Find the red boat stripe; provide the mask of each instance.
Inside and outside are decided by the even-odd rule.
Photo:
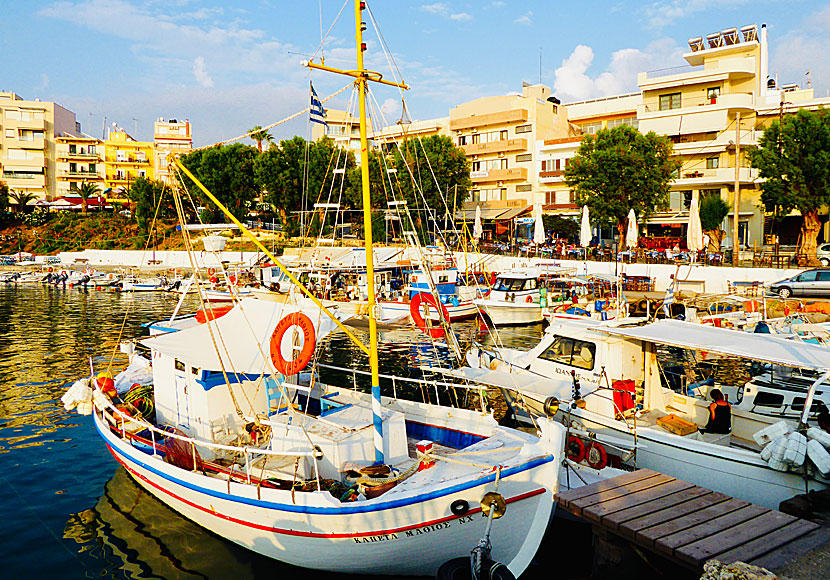
[[[347,538],[399,533],[456,519],[461,516],[452,515],[415,525],[392,529],[368,532],[348,533],[331,533],[327,534],[308,532],[271,527],[243,520],[217,512],[183,498],[148,479],[126,464],[122,459],[108,444],[108,448],[118,462],[122,465],[132,474],[160,491],[189,506],[222,519],[241,525],[265,531],[294,536],[324,538]],[[545,492],[544,487],[506,499],[506,503],[514,503],[540,494]],[[472,515],[480,512],[482,508],[478,507],[469,510],[465,515]]]

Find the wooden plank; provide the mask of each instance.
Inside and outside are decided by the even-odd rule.
[[[797,520],[792,516],[775,511],[768,510],[764,513],[734,526],[730,524],[720,528],[720,532],[714,533],[710,531],[697,541],[680,545],[674,552],[675,558],[686,563],[701,567],[705,561],[769,533]],[[753,505],[718,519],[726,520],[740,512],[746,512],[760,507]],[[708,527],[705,523],[701,528]]]
[[[570,503],[575,500],[624,485],[659,475],[658,473],[647,469],[642,469],[589,485],[570,490],[556,494],[556,501],[563,507],[568,508]]]
[[[786,544],[819,528],[819,525],[809,521],[796,519],[773,532],[757,538],[726,552],[720,553],[717,557],[724,565],[739,561],[746,562],[771,552]]]
[[[681,480],[673,480],[661,485],[657,485],[640,491],[633,494],[609,500],[585,510],[584,512],[587,518],[594,521],[599,521],[612,514],[633,506],[637,506],[675,493],[690,489],[696,487],[692,484]]]
[[[627,522],[620,527],[621,534],[628,537],[636,537],[637,541],[649,546],[655,542],[658,538],[669,535],[732,511],[749,504],[739,500],[735,500],[717,492],[712,493],[690,501],[650,515]]]
[[[779,568],[786,563],[811,551],[825,544],[830,543],[830,528],[824,527],[819,528],[783,546],[779,547],[774,551],[752,560],[746,563],[772,570]]]
[[[669,494],[638,505],[631,506],[627,508],[613,513],[603,518],[602,523],[619,532],[621,526],[635,520],[659,513],[682,504],[683,514],[700,508],[689,509],[686,505],[694,500],[713,493],[713,491],[697,486]],[[648,527],[657,523],[662,523],[663,518],[658,521],[642,527]],[[707,503],[699,507],[705,507],[711,504]]]
[[[656,527],[644,531],[642,535],[653,539],[655,548],[660,551],[671,554],[675,549],[715,534],[727,528],[757,517],[771,510],[754,505],[738,500],[731,499],[722,503]]]
[[[662,485],[669,482],[674,481],[674,478],[660,474],[653,477],[624,485],[587,496],[570,502],[571,510],[578,509],[583,512],[587,511],[592,506],[621,497],[625,497],[645,489]]]

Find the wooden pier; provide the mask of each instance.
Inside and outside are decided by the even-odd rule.
[[[707,560],[716,559],[726,564],[742,562],[774,570],[811,550],[830,542],[830,530],[815,523],[727,496],[647,469],[643,469],[600,482],[558,494],[556,500],[559,507],[626,541],[655,553],[698,573]]]

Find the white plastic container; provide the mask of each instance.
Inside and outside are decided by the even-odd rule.
[[[788,422],[782,420],[765,428],[760,430],[753,435],[755,442],[759,445],[763,446],[782,435],[788,434],[792,429]]]

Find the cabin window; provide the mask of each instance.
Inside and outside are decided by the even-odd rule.
[[[529,279],[525,281],[524,288],[526,290],[532,290],[537,288],[537,280],[535,279]]]
[[[805,398],[803,397],[797,397],[793,399],[792,406],[792,410],[800,412],[804,410]],[[819,413],[824,406],[825,406],[823,402],[819,401],[814,401],[811,405],[810,413],[815,414]]]
[[[817,271],[810,271],[802,273],[798,276],[796,280],[802,282],[811,281],[815,281],[817,278]]]
[[[544,351],[538,357],[545,360],[589,370],[593,370],[596,350],[596,345],[593,343],[560,336],[555,336],[553,343]]]
[[[780,408],[784,400],[784,394],[771,393],[763,391],[758,391],[753,402],[756,407],[769,407]]]
[[[496,291],[513,292],[517,291],[522,290],[523,284],[523,280],[519,279],[498,278],[493,289]]]
[[[185,365],[183,362],[176,359],[174,363],[175,369],[181,371],[185,371]]]

